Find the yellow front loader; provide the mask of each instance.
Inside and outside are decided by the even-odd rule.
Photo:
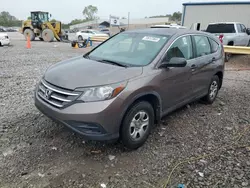
[[[32,42],[37,36],[40,40],[48,42],[52,42],[55,38],[57,41],[68,40],[68,36],[63,32],[61,22],[58,21],[54,22],[49,21],[49,12],[35,11],[31,13],[31,19],[23,22],[21,30],[21,33],[24,34],[26,40],[27,40],[28,36]]]

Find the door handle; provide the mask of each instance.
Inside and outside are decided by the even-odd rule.
[[[198,67],[194,64],[192,65],[191,66],[191,70],[194,71],[196,71],[194,70]]]
[[[216,59],[214,56],[209,62],[210,63],[212,63],[217,60]]]

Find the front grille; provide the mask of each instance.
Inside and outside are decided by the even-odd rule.
[[[79,92],[75,92],[56,87],[50,84],[43,80],[39,84],[37,93],[39,97],[48,103],[58,108],[62,108],[67,105],[68,105],[79,97],[80,93]]]

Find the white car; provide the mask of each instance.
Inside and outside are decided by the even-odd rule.
[[[108,34],[103,33],[97,30],[94,30],[88,29],[86,30],[82,30],[76,33],[76,36],[79,41],[81,41],[85,39],[89,39],[87,38],[95,36],[102,37],[109,37]]]
[[[8,34],[6,33],[0,33],[0,46],[7,45],[11,44],[10,43],[10,40]]]

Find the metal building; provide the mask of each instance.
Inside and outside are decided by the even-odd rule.
[[[153,25],[161,24],[165,24],[169,22],[169,17],[162,17],[158,18],[148,18],[134,19],[130,19],[128,22],[128,19],[120,19],[119,22],[127,25],[129,21],[129,27],[130,29],[147,28]],[[70,26],[70,29],[79,28],[81,28],[80,29],[90,25],[93,26],[97,26],[102,23],[106,21],[106,22],[110,22],[109,19],[97,19],[99,20],[91,21],[87,22]]]
[[[185,26],[189,28],[193,27],[195,23],[200,23],[200,29],[204,31],[207,27],[209,23],[218,22],[238,22],[243,23],[246,27],[250,28],[250,1],[246,2],[247,1],[244,1],[240,2],[210,2],[188,3],[184,3],[183,6],[182,25]]]

